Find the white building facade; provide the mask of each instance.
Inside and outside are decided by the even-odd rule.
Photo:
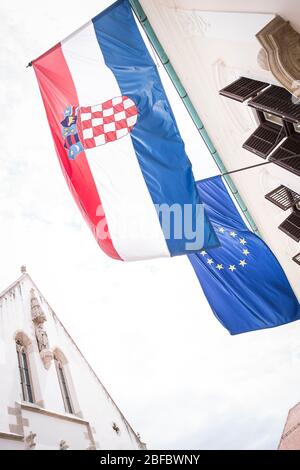
[[[177,74],[185,90],[178,88],[184,102],[188,95],[201,120],[195,122],[215,162],[219,157],[227,171],[231,171],[272,161],[273,163],[231,174],[235,196],[239,193],[244,203],[240,205],[245,215],[250,214],[260,234],[278,258],[296,295],[300,301],[300,103],[300,17],[299,0],[268,0],[262,1],[218,0],[139,0],[144,11],[143,20],[147,17]],[[201,167],[201,152],[196,158],[191,158],[194,168]],[[233,84],[232,88],[222,93],[219,92]],[[195,178],[202,179],[203,175],[200,171]],[[216,166],[214,174],[220,173]]]
[[[0,294],[0,368],[2,380],[0,382],[0,449],[24,450],[45,449],[61,450],[72,449],[95,450],[99,449],[136,450],[145,448],[139,437],[133,430],[47,302],[23,267],[21,277]]]

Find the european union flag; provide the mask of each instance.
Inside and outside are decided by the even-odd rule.
[[[219,238],[221,245],[216,248],[198,253],[189,255],[189,259],[192,264],[203,290],[216,317],[231,334],[236,334],[261,329],[274,327],[300,319],[300,305],[279,262],[264,241],[249,230],[243,221],[230,196],[220,176],[196,182],[198,189],[205,206],[206,211]]]

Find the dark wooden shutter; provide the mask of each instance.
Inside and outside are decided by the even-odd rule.
[[[293,211],[289,216],[289,217],[282,222],[279,226],[280,231],[281,230],[288,235],[297,242],[299,242],[300,240],[300,211]]]
[[[270,160],[279,165],[300,176],[300,134],[295,134],[287,138],[275,151],[270,157]]]
[[[272,85],[272,86],[265,90],[261,93],[249,101],[248,105],[257,109],[261,111],[270,113],[285,119],[291,122],[296,123],[300,121],[300,101],[297,103],[295,103],[295,98],[284,88]]]
[[[281,185],[264,196],[266,197],[265,198],[280,208],[285,211],[293,207],[298,203],[300,202],[300,195],[292,190],[288,188],[283,185]]]
[[[267,87],[268,85],[267,83],[255,80],[250,79],[245,77],[242,77],[232,83],[221,90],[219,92],[220,95],[242,102],[248,99],[253,97],[260,91]]]
[[[281,140],[286,136],[284,128],[282,126],[266,121],[260,125],[243,144],[243,148],[263,158],[266,158]]]

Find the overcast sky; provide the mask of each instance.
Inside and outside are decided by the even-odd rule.
[[[26,264],[29,273],[79,346],[131,424],[150,448],[195,449],[256,449],[277,447],[288,410],[300,400],[300,322],[278,328],[231,337],[213,316],[186,257],[124,264],[110,259],[101,252],[72,199],[59,167],[34,73],[26,64],[94,16],[111,2],[102,0],[38,2],[34,0],[2,0],[0,10],[1,77],[0,90],[1,111],[0,128],[0,288],[4,288],[18,277],[20,264]],[[198,178],[217,173],[200,141],[190,138],[194,130],[183,109],[174,101],[175,110],[188,144],[188,149]]]

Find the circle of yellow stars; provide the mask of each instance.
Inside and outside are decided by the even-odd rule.
[[[232,272],[232,273],[236,271],[238,266],[244,268],[248,264],[246,260],[250,253],[249,249],[244,245],[247,245],[247,242],[244,237],[240,238],[237,232],[233,230],[229,231],[228,232],[232,238],[236,238],[241,246],[243,255],[239,261],[238,265],[236,264],[231,264],[227,266],[221,263],[217,263],[213,258],[209,257],[207,259],[207,264],[211,266],[216,268],[220,272],[223,270],[227,269]],[[223,234],[228,231],[223,227],[219,227],[216,232]],[[210,256],[204,249],[200,253],[203,257]]]

